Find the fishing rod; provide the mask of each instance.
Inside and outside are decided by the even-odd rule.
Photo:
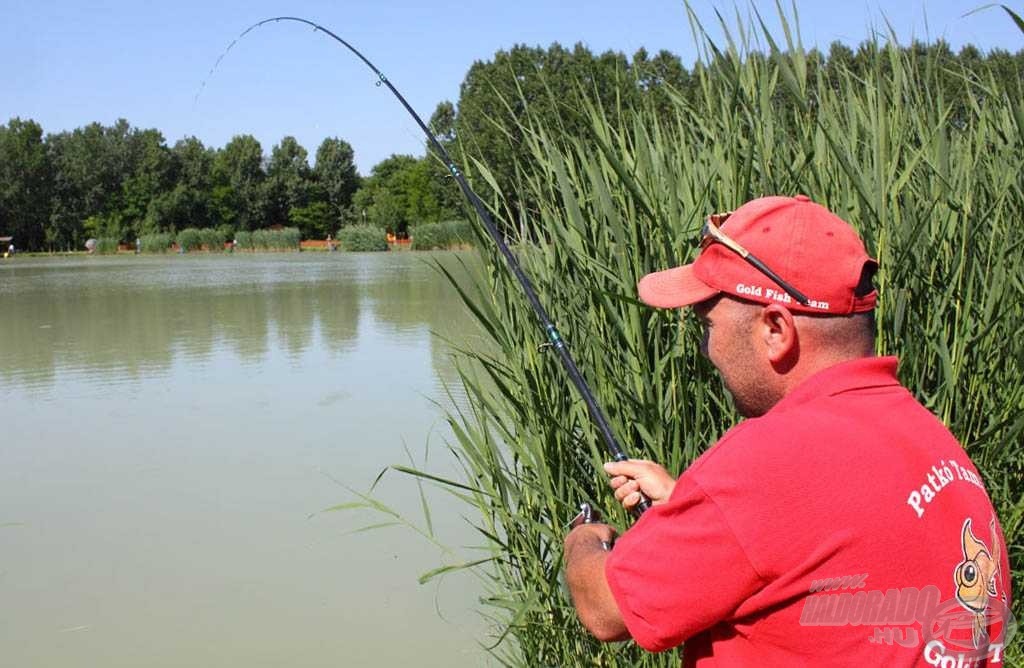
[[[250,32],[266,24],[283,21],[296,22],[310,26],[316,31],[324,33],[345,47],[363,62],[378,78],[377,86],[385,85],[412,117],[427,137],[429,143],[458,184],[463,194],[475,210],[489,235],[506,261],[507,266],[522,287],[528,301],[544,330],[551,347],[556,353],[571,381],[582,397],[607,449],[616,462],[630,459],[614,435],[603,412],[578,368],[563,339],[541,303],[530,280],[523,271],[517,259],[505,242],[482,202],[471,188],[458,167],[421,118],[385,75],[368,59],[348,42],[330,30],[312,21],[300,17],[280,16],[262,20],[250,26],[231,43],[214,65],[213,70],[237,42]],[[634,513],[638,516],[650,507],[650,501],[642,496],[640,501],[634,508]],[[590,517],[588,504],[583,504],[582,515],[588,522]]]

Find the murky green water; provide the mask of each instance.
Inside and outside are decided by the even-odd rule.
[[[463,341],[472,334],[472,320],[456,294],[419,253],[361,255],[305,253],[257,256],[24,259],[0,262],[0,655],[9,666],[461,666],[485,662],[476,644],[483,625],[471,608],[480,590],[466,575],[421,587],[415,577],[443,561],[438,549],[403,528],[351,533],[382,518],[355,512],[317,513],[355,497],[341,485],[365,490],[386,465],[423,457],[429,439],[432,470],[449,468],[442,447],[447,431],[435,401],[448,402],[443,386],[456,378],[445,346],[431,331]],[[436,495],[434,523],[442,542],[455,545],[475,542],[451,501]],[[416,517],[419,503],[412,481],[388,474],[376,494]],[[458,269],[458,255],[433,256]]]

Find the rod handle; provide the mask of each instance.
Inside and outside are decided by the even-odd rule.
[[[640,501],[631,509],[631,513],[637,520],[645,512],[652,507],[651,501],[640,491]],[[615,461],[628,461],[630,458],[622,451],[615,453],[614,457]]]

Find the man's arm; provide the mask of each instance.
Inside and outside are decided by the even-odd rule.
[[[592,523],[578,526],[567,535],[564,546],[564,555],[566,579],[575,608],[582,623],[597,639],[603,642],[629,639],[630,635],[605,577],[605,563],[609,553],[604,544],[612,543],[616,535],[614,529],[604,524]]]

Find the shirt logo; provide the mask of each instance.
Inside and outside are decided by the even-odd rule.
[[[961,538],[964,559],[954,570],[954,581],[957,587],[955,595],[960,605],[973,614],[974,620],[972,636],[976,648],[988,642],[988,634],[985,622],[985,613],[989,605],[989,599],[998,597],[997,586],[997,577],[1000,567],[1000,542],[995,527],[995,519],[989,524],[991,540],[994,547],[992,551],[973,534],[971,517],[964,522]]]

